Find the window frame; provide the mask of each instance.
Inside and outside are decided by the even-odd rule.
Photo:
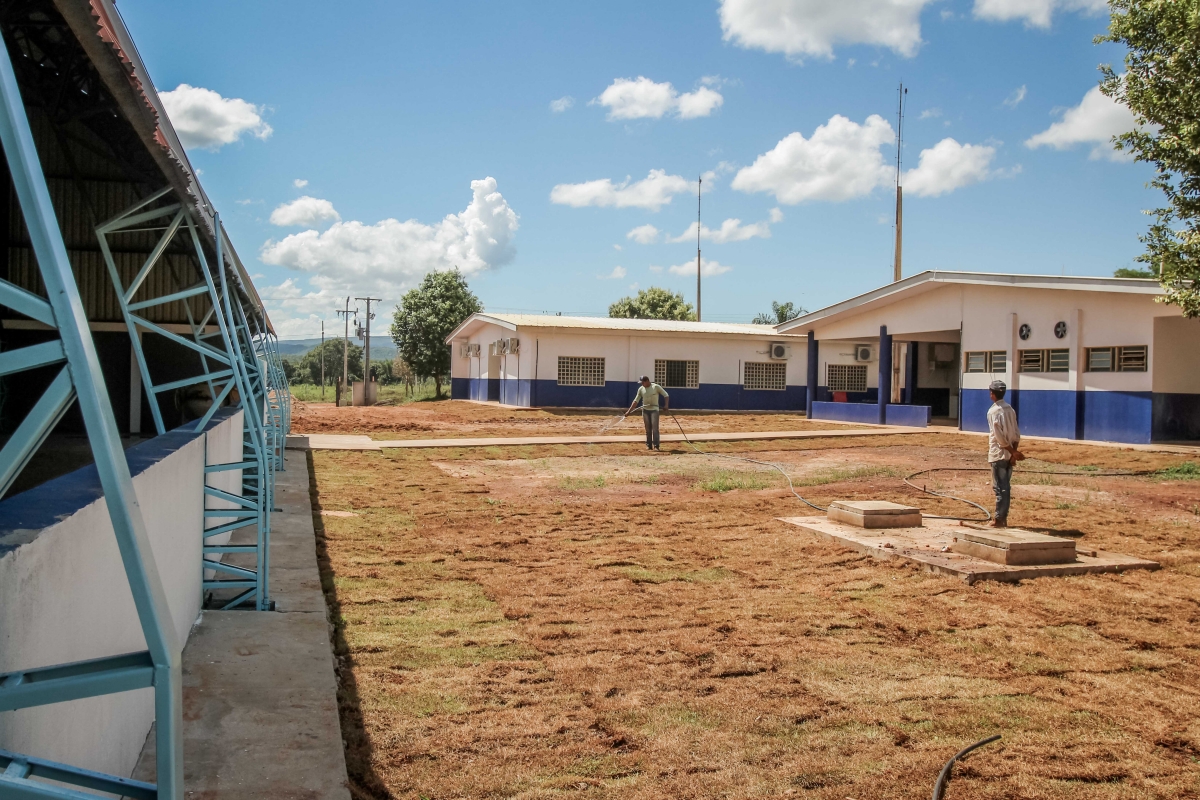
[[[787,362],[776,361],[758,362],[743,362],[743,380],[742,389],[749,391],[787,391]],[[760,373],[761,383],[771,383],[776,385],[750,385],[752,366],[755,371]],[[778,373],[772,377],[772,373]]]
[[[1008,365],[1008,353],[1004,350],[994,350],[990,351],[964,351],[963,374],[1006,373]],[[984,358],[984,370],[971,369],[971,360],[973,356],[977,358],[981,356]]]
[[[558,386],[577,386],[602,387],[606,385],[606,357],[584,356],[567,356],[559,355],[557,359],[557,369],[556,380]],[[594,377],[595,362],[599,362],[599,383],[593,382],[584,382],[589,376]],[[569,367],[566,371],[568,378],[578,378],[578,380],[564,382],[564,363]],[[574,371],[570,368],[573,363]]]
[[[866,393],[868,387],[868,373],[866,364],[846,364],[826,363],[826,377],[825,386],[829,392]],[[852,386],[861,388],[838,388],[852,384],[849,380],[844,380],[836,386],[832,376],[835,370],[841,373],[844,379],[852,371],[861,371],[861,382],[854,382]]]
[[[665,388],[699,389],[699,361],[686,359],[655,359],[654,374],[655,380],[654,382]],[[670,370],[670,364],[684,364],[685,376],[683,385],[667,383]]]
[[[1130,345],[1128,346],[1106,346],[1085,348],[1085,360],[1086,372],[1108,373],[1119,372],[1149,372],[1149,350],[1148,345]],[[1093,354],[1099,354],[1108,352],[1108,368],[1096,368],[1093,364]]]

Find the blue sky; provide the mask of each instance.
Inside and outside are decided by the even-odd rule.
[[[894,141],[897,83],[909,86],[905,136],[905,275],[931,268],[1102,276],[1132,264],[1156,194],[1145,187],[1150,168],[1113,156],[1107,137],[1133,125],[1127,111],[1094,94],[1098,63],[1121,63],[1120,49],[1091,44],[1108,22],[1100,0],[765,0],[591,4],[212,2],[202,15],[180,3],[122,0],[119,7],[208,191],[284,337],[314,337],[346,294],[383,296],[388,310],[426,271],[459,264],[488,309],[599,314],[634,287],[667,286],[694,300],[695,177],[704,172],[705,319],[744,322],[779,299],[816,309],[891,280]]]

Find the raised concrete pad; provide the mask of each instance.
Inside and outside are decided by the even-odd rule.
[[[922,527],[922,516],[920,510],[916,508],[886,501],[834,501],[828,508],[827,515],[830,520],[866,529],[884,529],[912,527]]]
[[[1159,563],[1120,554],[1094,550],[1078,550],[1074,563],[1031,565],[1000,564],[949,550],[964,531],[979,532],[948,520],[925,519],[924,527],[870,530],[832,521],[822,516],[778,518],[821,538],[829,540],[883,560],[902,558],[919,564],[927,571],[954,576],[970,584],[980,580],[991,580],[1013,582],[1036,577],[1073,575],[1101,572],[1119,572],[1131,569],[1159,569]]]
[[[255,798],[290,800],[350,800],[336,697],[337,688],[325,606],[316,559],[307,459],[303,453],[286,454],[286,471],[277,473],[276,504],[283,509],[272,516],[270,595],[276,602],[276,612],[236,611],[205,611],[183,653],[184,689],[184,780],[187,797],[208,800]],[[153,733],[133,777],[154,780]]]
[[[288,435],[286,441],[286,448],[296,450],[381,450],[380,444],[366,435],[316,434],[296,435]]]
[[[952,551],[1000,564],[1024,565],[1074,563],[1077,555],[1074,540],[1013,528],[978,530],[966,528],[958,535],[958,539],[951,547]]]

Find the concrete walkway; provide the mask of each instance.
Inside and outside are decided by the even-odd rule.
[[[385,448],[434,448],[628,443],[643,443],[643,434],[631,435],[557,436],[539,437],[501,437],[376,440],[364,435],[320,434],[298,434],[288,436],[286,447],[291,450],[346,450],[379,451]],[[694,442],[729,441],[749,441],[927,434],[959,435],[986,437],[986,432],[961,431],[955,428],[932,426],[927,428],[881,425],[826,430],[693,433],[687,437]],[[1200,457],[1200,444],[1139,444],[1086,440],[1078,440],[1039,436],[1024,436],[1023,440],[1085,445],[1138,451],[1170,453]],[[685,442],[683,435],[663,433],[661,442]]]
[[[204,611],[183,652],[184,688],[184,763],[186,796],[208,800],[270,799],[275,800],[350,800],[336,697],[337,691],[326,610],[317,566],[307,459],[304,453],[287,453],[285,471],[277,473],[276,504],[283,510],[272,515],[270,595],[276,602],[275,612],[233,611]],[[133,777],[154,780],[153,733]]]
[[[396,440],[374,440],[366,436],[309,434],[288,436],[286,448],[300,450],[380,450],[384,448],[429,448],[624,443],[645,443],[644,434],[629,435],[451,438]],[[932,429],[895,426],[873,426],[872,428],[792,431],[697,433],[687,435],[692,442],[769,440],[776,439],[804,439],[929,433]],[[686,439],[679,434],[662,433],[661,442],[682,442]]]

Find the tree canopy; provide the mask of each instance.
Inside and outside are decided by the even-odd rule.
[[[390,332],[398,350],[398,357],[408,364],[419,378],[432,378],[435,382],[436,395],[440,397],[443,380],[450,373],[451,353],[444,340],[454,329],[472,314],[482,310],[482,305],[477,296],[472,293],[459,271],[455,269],[450,271],[428,273],[419,287],[406,292],[396,309]]]
[[[1158,278],[1157,274],[1148,269],[1134,268],[1119,268],[1114,271],[1114,277],[1123,278],[1142,278],[1147,279]]]
[[[1125,72],[1120,74],[1107,65],[1102,66],[1101,92],[1131,108],[1139,127],[1114,138],[1116,148],[1154,166],[1156,173],[1151,184],[1165,193],[1166,205],[1151,212],[1157,219],[1140,238],[1147,248],[1137,261],[1148,264],[1153,277],[1161,276],[1167,302],[1179,305],[1186,317],[1200,316],[1200,175],[1200,105],[1197,101],[1197,88],[1200,84],[1200,8],[1195,0],[1109,0],[1111,15],[1108,34],[1095,38],[1097,42],[1112,42],[1126,46]]]
[[[683,295],[658,287],[650,287],[638,292],[635,297],[624,297],[609,306],[608,314],[609,318],[624,318],[692,321],[696,319],[693,306],[684,302]]]
[[[324,373],[327,384],[335,384],[342,375],[343,359],[343,345],[344,339],[340,338],[327,339],[322,345],[317,345],[303,355],[298,365],[298,377],[320,386],[321,376],[321,361],[323,352],[325,366]],[[363,348],[351,342],[348,350],[349,372],[352,381],[361,379],[363,372]]]
[[[781,324],[809,312],[805,308],[796,306],[793,302],[780,303],[772,301],[772,312],[759,314],[752,320],[752,324],[772,325]]]

